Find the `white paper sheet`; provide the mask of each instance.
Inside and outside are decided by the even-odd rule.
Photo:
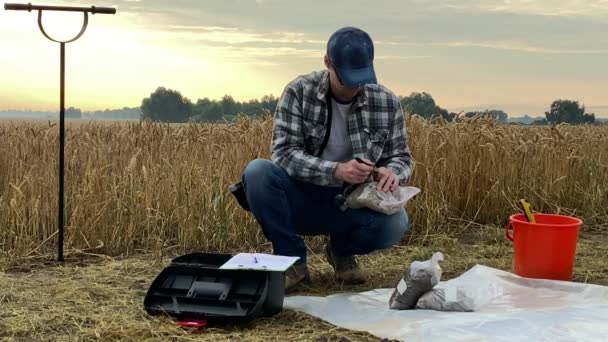
[[[233,257],[220,267],[220,269],[237,269],[250,270],[273,271],[285,271],[297,261],[300,257],[293,257],[274,255],[259,253],[239,253]]]
[[[491,284],[495,291],[495,297],[478,301],[485,303],[475,312],[444,312],[428,310],[389,310],[388,303],[393,289],[378,289],[361,293],[347,293],[331,295],[326,297],[296,296],[285,298],[284,308],[307,313],[342,328],[368,332],[381,338],[415,341],[608,341],[608,287],[578,283],[522,278],[507,272],[478,265],[452,281],[476,290],[480,284]]]

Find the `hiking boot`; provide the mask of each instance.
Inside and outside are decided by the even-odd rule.
[[[285,288],[286,292],[288,292],[295,288],[295,287],[301,283],[306,283],[310,282],[310,277],[308,269],[306,263],[300,263],[292,265],[288,270],[285,271]]]
[[[325,256],[327,260],[334,269],[336,280],[348,285],[356,285],[365,283],[367,276],[361,269],[355,256],[340,257],[335,255],[332,250],[329,243],[325,247]]]

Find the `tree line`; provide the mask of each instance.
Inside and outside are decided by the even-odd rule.
[[[159,87],[150,96],[143,99],[140,107],[143,120],[167,122],[213,122],[228,121],[240,114],[256,116],[274,112],[279,99],[270,94],[259,99],[255,99],[244,102],[235,101],[233,97],[225,94],[220,100],[211,100],[206,97],[193,102],[176,90]],[[414,92],[407,96],[399,98],[405,113],[417,115],[430,120],[444,120],[452,123],[466,118],[481,117],[494,119],[501,123],[507,123],[509,117],[507,113],[499,109],[488,109],[481,111],[475,111],[455,113],[439,106],[428,92]],[[596,123],[595,114],[586,112],[584,105],[580,105],[578,101],[559,99],[553,102],[543,118],[531,123],[540,125],[566,123],[571,124],[591,124]]]
[[[260,116],[266,113],[272,113],[275,109],[278,103],[278,99],[272,95],[268,95],[264,96],[260,99],[253,99],[246,102],[235,101],[233,97],[229,95],[225,95],[219,100],[212,100],[206,97],[193,102],[178,91],[159,86],[150,96],[143,99],[141,105],[142,119],[152,121],[175,122],[218,122],[231,119],[241,113],[245,113],[251,116]]]
[[[494,119],[501,123],[508,123],[508,114],[500,109],[487,109],[483,111],[474,111],[463,113],[458,113],[450,112],[436,104],[432,96],[425,92],[419,93],[415,92],[410,95],[401,99],[402,106],[407,113],[415,114],[427,119],[442,119],[450,122],[457,121],[462,118],[483,117]],[[545,118],[533,121],[532,124],[542,125],[563,123],[574,124],[591,124],[596,123],[595,114],[586,112],[584,104],[581,106],[578,101],[563,99],[557,99],[551,105],[549,111],[545,112]]]

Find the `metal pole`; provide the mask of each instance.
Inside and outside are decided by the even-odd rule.
[[[65,43],[61,41],[60,46],[60,124],[59,147],[59,174],[58,223],[59,227],[58,246],[58,261],[63,262],[64,260],[63,252],[64,248],[64,183],[65,153]]]
[[[59,156],[58,167],[59,171],[58,202],[58,261],[64,262],[64,202],[65,150],[65,44],[76,40],[82,36],[86,29],[88,24],[88,13],[95,14],[115,14],[117,10],[113,8],[95,7],[96,6],[86,7],[52,6],[37,6],[30,3],[26,4],[20,4],[8,3],[4,5],[5,10],[14,10],[27,11],[38,10],[38,25],[42,34],[50,40],[55,42],[60,43],[60,109]],[[52,38],[47,34],[42,24],[42,11],[54,11],[81,12],[84,14],[84,21],[80,32],[72,39],[65,41],[59,41]]]

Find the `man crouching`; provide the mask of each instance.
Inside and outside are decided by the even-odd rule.
[[[334,269],[337,280],[346,284],[362,284],[367,278],[355,256],[387,248],[397,244],[409,229],[408,217],[403,207],[397,214],[389,215],[365,208],[341,210],[335,198],[349,185],[363,183],[371,179],[378,182],[380,191],[392,191],[409,181],[412,170],[412,160],[405,129],[404,117],[398,96],[377,82],[373,64],[374,50],[372,40],[366,32],[348,26],[337,31],[330,37],[324,59],[327,69],[300,76],[286,86],[275,111],[272,138],[271,160],[257,159],[250,162],[243,172],[242,181],[246,202],[267,239],[272,243],[274,254],[301,257],[286,273],[286,287],[288,291],[296,285],[310,279],[306,262],[306,248],[301,235],[329,235],[329,242],[325,247],[325,256]]]

